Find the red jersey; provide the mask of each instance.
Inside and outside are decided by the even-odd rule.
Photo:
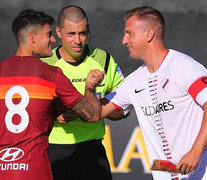
[[[24,57],[16,56],[12,56],[0,62],[0,180],[8,179],[11,180],[17,179],[26,180],[52,180],[52,174],[48,154],[48,136],[52,128],[53,121],[57,116],[52,107],[55,98],[59,98],[67,108],[71,108],[84,98],[72,85],[59,68],[47,65],[37,58],[32,56]]]

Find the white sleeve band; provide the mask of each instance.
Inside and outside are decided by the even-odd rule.
[[[196,102],[202,106],[203,106],[203,105],[207,100],[207,87],[205,88],[200,92],[198,94],[196,97]]]
[[[132,108],[133,110],[133,105],[129,105],[129,106],[123,109],[122,111],[123,115],[124,115],[128,114],[131,110]]]

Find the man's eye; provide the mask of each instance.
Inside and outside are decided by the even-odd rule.
[[[75,34],[73,33],[67,33],[68,36],[71,37]]]
[[[52,32],[49,32],[48,35],[48,37],[51,37],[52,36]]]
[[[83,32],[79,35],[86,36],[87,34],[87,32]]]

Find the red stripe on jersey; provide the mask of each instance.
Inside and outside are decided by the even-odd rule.
[[[47,86],[54,88],[55,86],[53,85],[55,84],[51,82],[40,78],[38,77],[24,77],[20,76],[18,77],[0,77],[0,85],[7,85],[16,84],[14,85],[19,84],[35,84]]]
[[[162,63],[166,57],[169,52],[169,50],[168,48],[161,62],[161,65]]]
[[[207,87],[207,77],[202,77],[198,79],[189,87],[188,91],[189,93],[193,98],[195,100],[199,92],[200,92],[205,88]]]
[[[123,109],[121,107],[113,103],[112,103],[117,111],[121,111]]]

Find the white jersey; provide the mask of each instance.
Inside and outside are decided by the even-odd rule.
[[[157,71],[151,74],[145,64],[140,67],[128,76],[116,91],[116,94],[111,101],[116,105],[122,108],[125,108],[131,104],[134,106],[137,116],[145,141],[151,163],[155,159],[167,159],[176,164],[177,164],[184,154],[186,154],[191,148],[196,138],[201,126],[203,115],[203,111],[202,106],[207,99],[207,70],[200,64],[190,57],[174,50],[169,50],[163,62]],[[165,172],[157,171],[153,171],[153,177],[157,180],[180,180],[184,177],[180,174],[172,174]],[[204,162],[203,169],[204,167],[203,173],[199,174],[194,173],[194,176],[198,175],[202,177],[206,167],[206,162]],[[194,178],[190,177],[197,180],[202,178]],[[207,157],[206,155],[205,161],[207,161]]]

